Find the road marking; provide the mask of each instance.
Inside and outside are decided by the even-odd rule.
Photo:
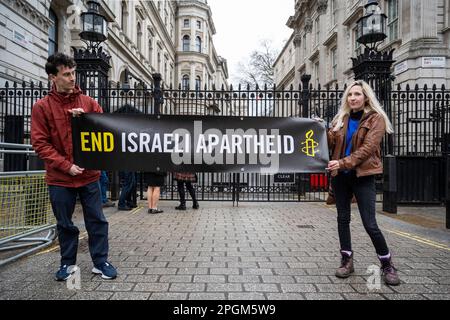
[[[450,251],[450,249],[447,245],[437,242],[424,238],[418,236],[410,233],[403,232],[398,230],[394,230],[384,229],[386,231],[409,239],[414,240],[421,243],[426,244],[430,246],[445,250]]]
[[[417,235],[397,230],[392,230],[381,228],[384,231],[386,231],[409,239],[437,248],[445,250],[450,251],[450,247],[449,247],[445,244],[437,242],[424,238],[421,237]],[[336,208],[331,208],[327,205],[323,204],[319,204],[320,206],[325,207],[331,211],[336,212]]]
[[[139,210],[143,207],[138,206],[138,207],[134,209],[129,213],[132,215],[137,214],[135,213],[139,212]]]

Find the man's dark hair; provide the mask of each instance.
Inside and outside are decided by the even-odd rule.
[[[46,73],[49,75],[57,75],[59,66],[63,66],[71,68],[76,67],[76,63],[73,58],[69,57],[69,56],[62,53],[55,53],[55,54],[48,57],[47,62],[45,66]]]

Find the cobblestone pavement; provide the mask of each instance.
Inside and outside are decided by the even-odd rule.
[[[403,283],[396,288],[383,285],[378,289],[370,290],[367,285],[369,267],[378,263],[373,247],[363,228],[358,214],[353,214],[352,233],[355,255],[355,275],[345,280],[335,278],[334,273],[339,263],[338,241],[335,209],[318,203],[240,203],[238,208],[227,202],[202,202],[200,210],[175,211],[173,202],[162,202],[163,214],[149,215],[143,207],[128,213],[111,208],[105,211],[110,223],[110,260],[118,269],[119,277],[110,282],[90,273],[92,266],[87,247],[87,237],[81,222],[80,245],[77,264],[81,269],[81,289],[68,289],[66,283],[55,282],[52,277],[59,265],[59,249],[57,242],[46,250],[0,268],[0,299],[175,299],[179,300],[218,299],[256,299],[260,300],[295,299],[450,299],[450,232],[446,230],[432,230],[383,215],[377,217],[393,255]]]

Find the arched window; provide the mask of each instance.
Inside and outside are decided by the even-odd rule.
[[[186,34],[183,38],[183,51],[190,51],[190,37],[187,35]]]
[[[182,90],[189,90],[189,82],[190,80],[188,75],[183,75],[182,80]]]
[[[49,17],[52,22],[52,24],[49,29],[48,50],[48,54],[49,56],[57,52],[58,52],[58,27],[59,22],[55,12],[51,8],[49,11]]]
[[[136,42],[138,50],[140,53],[142,50],[142,29],[141,24],[142,23],[138,22],[137,27],[137,44]]]
[[[200,91],[201,89],[201,80],[200,76],[197,76],[195,82],[195,89],[196,91]]]
[[[202,52],[202,41],[200,37],[196,37],[196,51],[200,53]]]
[[[122,1],[121,6],[121,26],[122,30],[126,35],[127,33],[128,25],[127,27],[128,14],[127,5],[126,1]]]

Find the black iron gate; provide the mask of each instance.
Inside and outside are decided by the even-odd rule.
[[[183,115],[188,114],[223,116],[225,121],[227,117],[267,116],[272,117],[295,117],[317,115],[329,123],[337,111],[344,88],[335,88],[310,87],[305,78],[304,83],[296,88],[262,88],[236,87],[188,91],[177,88],[162,88],[161,93],[163,98],[155,101],[157,90],[151,87],[137,85],[132,88],[109,84],[100,91],[91,85],[86,91],[96,99],[106,99],[109,111],[112,112],[125,105],[131,105],[147,114],[153,114],[158,110],[163,114]],[[450,90],[434,86],[429,89],[426,85],[423,89],[406,87],[403,91],[399,86],[391,94],[391,116],[395,130],[393,147],[398,166],[398,187],[397,194],[400,203],[442,203],[445,199],[446,176],[444,157],[449,151],[450,135]],[[329,180],[325,174],[264,175],[253,173],[200,173],[196,191],[200,200],[219,201],[322,201],[326,199]],[[48,91],[48,85],[30,86],[24,83],[10,85],[0,89],[0,141],[11,141],[11,133],[20,132],[18,143],[30,143],[30,122],[31,108],[36,100],[46,95]],[[166,186],[161,199],[178,199],[177,186],[169,173]],[[146,197],[142,177],[139,173],[138,180],[141,199]],[[382,196],[382,180],[379,180],[379,201]],[[13,128],[8,121],[13,117],[21,120],[15,121]],[[2,171],[9,160],[1,159]],[[414,193],[409,187],[416,186]]]

